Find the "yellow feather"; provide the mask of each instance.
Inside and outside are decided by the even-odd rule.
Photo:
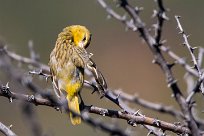
[[[68,103],[68,105],[69,109],[70,109],[79,114],[80,114],[79,104],[78,101],[78,97],[76,96],[74,96],[71,98],[70,99],[68,94],[67,97],[66,96]],[[70,119],[72,124],[75,125],[79,125],[81,122],[81,118],[76,116],[72,116],[74,115],[70,112]]]
[[[79,103],[77,95],[80,88],[81,88],[81,84],[80,83],[76,83],[74,84],[67,84],[66,89],[65,91],[67,92],[67,96],[66,98],[68,102],[68,106],[70,110],[72,110],[78,114],[80,114]],[[81,118],[76,116],[72,116],[74,115],[70,112],[70,116],[71,122],[73,125],[77,125],[81,123]]]

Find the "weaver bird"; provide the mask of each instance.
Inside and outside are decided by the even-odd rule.
[[[97,68],[95,64],[91,58],[90,59],[91,55],[85,50],[88,47],[91,40],[91,35],[89,31],[86,27],[78,25],[74,25],[64,28],[63,30],[58,36],[55,46],[53,50],[50,55],[50,60],[49,62],[50,70],[52,77],[52,81],[54,88],[56,94],[59,98],[65,94],[62,92],[65,92],[66,98],[68,102],[68,108],[79,114],[80,114],[78,95],[83,85],[84,81],[84,72],[85,68],[88,68],[92,73],[100,89],[104,92],[107,87],[106,83],[101,73]],[[72,125],[76,125],[81,123],[81,119],[79,116],[75,116],[74,117],[72,113],[70,113],[70,117]]]

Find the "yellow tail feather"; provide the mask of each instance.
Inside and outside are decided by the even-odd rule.
[[[66,96],[68,103],[69,110],[70,109],[74,111],[79,114],[80,114],[80,112],[78,98],[77,96],[73,96],[72,98],[69,98],[68,94],[67,97]],[[71,113],[70,114],[71,123],[74,125],[79,125],[81,122],[81,118],[76,116],[72,116],[74,115]]]

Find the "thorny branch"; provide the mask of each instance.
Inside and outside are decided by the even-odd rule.
[[[161,0],[155,0],[159,8],[158,12],[157,10],[154,10],[154,12],[153,17],[157,16],[158,20],[157,19],[157,24],[152,25],[155,27],[155,40],[157,45],[158,45],[162,44],[160,40],[161,40],[162,32],[162,28],[165,20],[169,20],[165,13],[166,11],[163,5],[163,1]]]
[[[99,115],[126,120],[130,126],[136,126],[140,124],[149,130],[148,134],[159,135],[165,135],[165,131],[168,130],[181,135],[190,135],[197,136],[203,133],[201,128],[204,128],[204,123],[196,118],[192,113],[192,105],[191,101],[194,94],[199,91],[204,79],[204,75],[201,69],[201,60],[203,56],[202,50],[200,51],[198,56],[199,60],[197,61],[193,53],[194,48],[188,43],[188,36],[185,34],[177,15],[176,18],[179,28],[184,39],[184,42],[188,49],[193,60],[195,69],[192,69],[189,64],[187,64],[185,60],[177,55],[167,47],[163,46],[166,40],[162,41],[162,31],[165,20],[168,20],[165,7],[162,0],[155,0],[158,9],[153,11],[153,17],[157,17],[157,23],[152,25],[155,29],[155,34],[153,37],[141,19],[139,13],[141,12],[141,8],[137,7],[135,8],[127,2],[129,0],[118,0],[120,7],[129,15],[130,19],[115,12],[111,7],[106,4],[105,0],[97,0],[102,7],[107,11],[108,15],[123,23],[128,29],[139,33],[141,37],[146,43],[152,52],[154,57],[154,62],[160,66],[166,77],[167,84],[171,89],[175,99],[181,108],[181,112],[172,107],[147,101],[137,96],[133,96],[121,91],[113,90],[108,88],[104,96],[109,100],[119,106],[121,110],[114,110],[106,109],[94,106],[81,105],[82,114],[80,115],[69,109],[68,108],[65,100],[60,101],[48,93],[44,93],[42,89],[37,85],[33,83],[21,75],[16,73],[9,61],[7,57],[20,63],[33,66],[41,71],[29,71],[30,74],[34,74],[42,76],[46,78],[46,80],[50,77],[49,72],[49,68],[47,65],[40,63],[38,54],[33,49],[33,45],[32,41],[29,42],[30,58],[24,57],[8,50],[5,46],[0,48],[0,68],[4,69],[11,77],[26,88],[31,90],[35,95],[27,95],[10,91],[8,84],[5,86],[0,86],[0,96],[8,98],[11,103],[13,99],[17,99],[27,103],[52,107],[56,109],[63,107],[66,112],[71,112],[75,115],[81,117],[83,121],[89,124],[93,127],[99,128],[113,135],[129,136],[132,132],[123,130],[114,124],[108,124],[91,118],[89,113],[93,113]],[[175,64],[179,64],[184,67],[187,72],[199,79],[190,94],[185,98],[174,77],[171,69]],[[139,112],[134,110],[127,105],[126,102],[137,104],[145,108],[167,114],[183,120],[185,124],[177,123],[170,123],[153,118],[147,117]],[[84,85],[94,92],[99,90],[95,82],[96,81],[85,81]],[[35,134],[41,135],[41,129],[33,119],[30,123],[32,124],[32,128],[40,130]],[[175,60],[175,63],[171,64],[168,63],[162,53],[165,53]],[[33,109],[26,109],[26,114],[32,110]],[[164,132],[158,131],[154,128],[159,128]],[[36,115],[30,115],[33,117]],[[185,122],[187,122],[187,127],[185,123]],[[33,132],[34,136],[35,132]]]
[[[194,50],[198,47],[193,47],[189,44],[188,39],[189,36],[187,36],[180,22],[180,19],[179,21],[180,16],[175,16],[175,18],[177,22],[179,31],[180,31],[179,34],[182,34],[184,40],[183,45],[186,46],[191,56],[192,60],[194,64],[193,68],[196,70],[199,75],[198,76],[199,78],[197,79],[199,79],[197,83],[192,91],[189,95],[186,100],[189,104],[190,103],[192,98],[194,95],[196,93],[200,91],[200,89],[199,89],[204,79],[204,74],[202,73],[197,61],[197,60],[194,54]]]
[[[178,111],[171,106],[165,106],[161,104],[158,104],[150,102],[141,98],[136,95],[130,95],[121,91],[122,90],[117,91],[117,90],[112,92],[116,95],[120,95],[120,99],[122,99],[122,100],[138,104],[139,105],[148,109],[156,111],[163,113],[165,113],[173,116],[174,117],[178,117],[183,118],[183,117],[182,113]]]
[[[190,134],[190,133],[189,129],[183,126],[181,126],[165,122],[165,121],[156,120],[156,119],[143,116],[138,116],[137,113],[133,114],[127,113],[129,112],[112,110],[97,107],[95,106],[89,106],[83,105],[83,107],[84,111],[88,111],[88,112],[97,114],[103,116],[107,116],[109,117],[123,119],[127,121],[133,126],[135,126],[138,124],[144,124],[156,127],[158,127],[164,130],[169,130],[176,133],[184,134]],[[49,100],[49,98],[42,98],[36,97],[33,95],[27,95],[11,92],[9,88],[5,86],[1,86],[0,89],[0,96],[3,96],[8,98],[17,99],[31,103],[35,104],[36,106],[38,105],[42,105],[51,107],[55,108],[56,106],[56,105],[65,107],[67,105],[59,105],[59,103],[55,103]],[[82,114],[82,119],[87,120],[91,120],[88,115]],[[115,128],[116,129],[114,133],[115,133],[120,130]],[[128,135],[126,134],[121,134],[124,135]],[[113,131],[112,129],[111,133]]]
[[[192,58],[192,60],[194,64],[194,67],[198,72],[201,79],[202,74],[197,62],[197,61],[194,54],[193,55],[194,50],[198,47],[191,47],[191,46],[188,41],[188,37],[190,37],[186,35],[183,29],[179,20],[180,16],[175,16],[178,26],[178,27],[180,31],[179,33],[182,34],[182,35],[184,39],[183,45],[187,47],[189,52],[190,52],[190,54]]]
[[[198,73],[195,69],[191,69],[193,68],[188,64],[186,63],[185,59],[180,57],[172,51],[171,51],[169,47],[161,46],[160,48],[163,52],[167,53],[170,57],[174,59],[176,64],[178,64],[185,68],[186,71],[192,75],[196,77],[199,77]]]

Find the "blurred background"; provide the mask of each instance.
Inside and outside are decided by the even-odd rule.
[[[85,25],[92,32],[92,42],[87,51],[94,53],[93,58],[104,75],[107,81],[109,88],[114,89],[120,89],[129,94],[136,94],[145,99],[153,102],[160,103],[177,107],[177,104],[171,96],[171,91],[167,86],[164,75],[157,65],[152,64],[152,54],[147,46],[141,39],[138,34],[125,30],[125,26],[119,22],[113,19],[107,19],[107,12],[98,4],[96,0],[38,0],[22,0],[18,1],[8,0],[0,0],[0,39],[7,43],[8,49],[29,58],[28,41],[33,39],[35,51],[40,55],[41,62],[47,64],[49,60],[49,54],[54,47],[57,36],[65,26],[76,24]],[[178,33],[177,27],[174,15],[182,15],[181,22],[186,32],[191,35],[189,39],[191,45],[196,46],[203,46],[204,40],[203,35],[204,13],[203,15],[204,4],[204,0],[178,0],[164,1],[165,6],[169,11],[167,14],[170,19],[164,26],[164,33],[162,38],[167,40],[166,45],[170,46],[173,51],[182,57],[187,57],[189,63],[192,64],[186,48],[181,45],[183,39]],[[37,114],[39,121],[42,125],[43,133],[55,136],[76,135],[82,135],[86,136],[91,135],[95,135],[102,136],[107,134],[93,128],[83,123],[79,126],[72,126],[66,114],[58,112],[52,108],[41,106],[36,106]],[[19,102],[9,103],[8,99],[0,97],[0,121],[8,126],[11,124],[13,125],[12,130],[17,134],[23,136],[28,136],[32,133],[28,128],[26,123],[23,118],[22,111],[18,108]],[[157,21],[151,18],[153,11],[157,6],[153,1],[143,0],[129,0],[133,5],[142,6],[145,10],[141,12],[141,17],[149,28]],[[113,109],[119,109],[115,105],[111,104],[108,100],[99,98],[97,94],[92,95],[90,91],[82,90],[82,96],[86,104]],[[163,115],[159,113],[150,111],[136,105],[132,105],[136,110],[141,108],[141,112],[147,116],[158,118],[162,120],[173,122],[173,118]],[[186,92],[186,85],[183,79],[185,72],[178,64],[173,70],[175,76],[178,80],[178,83],[183,91]],[[10,87],[17,92],[22,89],[8,78],[7,75],[0,71],[0,80],[4,85],[10,81]],[[139,130],[134,134],[143,135],[148,134],[145,129],[141,131],[140,127],[133,128],[133,130]],[[43,79],[40,84],[46,89],[52,89],[52,86]],[[196,98],[200,111],[204,108],[203,104],[198,100],[204,98],[199,95]],[[119,121],[119,126],[126,128],[126,121]],[[119,13],[124,14],[121,9],[116,9]],[[106,121],[114,121],[107,117]],[[24,90],[26,94],[31,92],[28,91]],[[115,4],[111,4],[115,10]],[[29,71],[24,71],[25,75]],[[95,117],[102,118],[100,116]]]

